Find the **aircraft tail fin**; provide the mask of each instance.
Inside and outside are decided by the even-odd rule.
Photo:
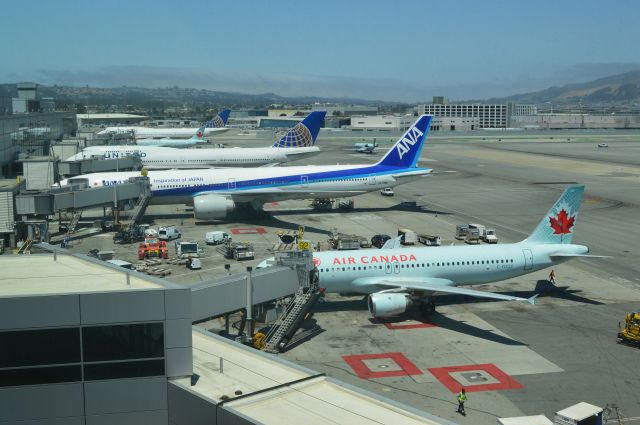
[[[421,115],[418,119],[392,147],[376,165],[380,165],[407,168],[416,167],[417,162],[421,152],[430,127],[432,119],[432,115]]]
[[[221,128],[225,127],[231,111],[230,109],[225,109],[220,112],[211,120],[206,123],[206,128]]]
[[[203,126],[204,127],[200,127],[192,137],[191,139],[193,140],[197,140],[201,141],[205,139],[204,135],[205,133],[205,127]]]
[[[315,145],[316,140],[320,129],[324,121],[326,111],[313,111],[304,118],[301,122],[290,128],[284,136],[278,141],[272,147],[279,148],[302,147],[309,147]]]
[[[576,185],[567,188],[526,240],[528,242],[533,242],[543,244],[570,244],[573,236],[574,229],[584,192],[584,185]]]

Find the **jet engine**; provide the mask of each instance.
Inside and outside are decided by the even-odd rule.
[[[226,218],[228,214],[232,213],[235,210],[236,206],[233,200],[223,196],[214,194],[202,194],[194,197],[193,201],[194,203],[194,215],[196,219],[203,220],[213,220]]]
[[[396,316],[402,314],[410,307],[412,302],[408,294],[398,293],[380,292],[369,295],[367,302],[369,313],[375,318],[380,318]]]

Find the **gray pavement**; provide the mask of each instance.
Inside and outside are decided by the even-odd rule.
[[[478,288],[524,296],[542,292],[536,306],[449,296],[438,297],[438,311],[428,322],[437,326],[393,330],[394,326],[421,324],[410,317],[389,326],[370,319],[362,298],[328,295],[304,327],[319,326],[323,332],[283,353],[282,357],[460,423],[496,424],[496,417],[552,413],[583,400],[600,406],[616,402],[626,417],[640,418],[639,394],[640,382],[640,351],[614,343],[618,324],[629,310],[640,308],[640,280],[637,260],[640,246],[640,134],[625,132],[506,134],[485,133],[453,138],[442,134],[429,138],[420,165],[434,168],[436,174],[397,188],[395,198],[385,198],[376,193],[355,197],[356,211],[314,213],[306,201],[289,201],[265,206],[272,216],[225,223],[196,223],[187,206],[154,206],[148,210],[156,225],[177,224],[186,239],[203,239],[206,230],[264,227],[267,233],[242,235],[257,246],[256,261],[232,264],[236,272],[270,255],[277,229],[296,229],[299,224],[306,226],[306,236],[311,242],[325,241],[331,228],[370,237],[377,233],[395,234],[399,226],[443,236],[443,244],[460,243],[453,238],[456,223],[480,222],[495,227],[502,243],[521,240],[529,233],[569,183],[586,183],[586,196],[575,229],[574,242],[590,246],[591,253],[611,258],[574,260],[556,267],[557,288],[547,285],[547,270]],[[508,389],[470,392],[466,418],[456,414],[455,395],[427,369],[432,368],[492,364],[516,382],[502,381]],[[322,131],[318,142],[324,153],[307,161],[316,164],[376,162],[383,150],[372,155],[351,153],[352,143],[375,138],[385,148],[394,135]],[[420,372],[410,376],[360,378],[343,356],[400,352]],[[175,265],[168,279],[187,285],[223,272],[224,259],[212,248],[206,248],[203,271],[190,271]],[[114,249],[109,234],[80,239],[72,249],[83,253],[92,248]],[[256,137],[226,135],[230,145],[266,146],[272,137],[267,131]],[[370,359],[359,362],[375,372],[398,370],[397,364],[387,359]],[[477,375],[457,371],[459,379],[479,379],[486,384],[496,384],[495,376],[476,370]],[[120,259],[134,259],[134,245],[116,247]],[[417,201],[418,208],[403,208],[402,201]],[[601,139],[609,143],[609,148],[596,148]]]

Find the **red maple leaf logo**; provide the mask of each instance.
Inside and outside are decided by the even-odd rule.
[[[321,265],[321,260],[319,258],[315,257],[313,257],[313,262],[316,267]]]
[[[575,220],[575,216],[569,217],[566,211],[563,208],[557,215],[556,217],[549,217],[550,223],[551,228],[554,230],[554,234],[559,234],[561,235],[571,233],[571,229],[574,225]]]
[[[197,133],[197,137],[200,138],[202,138],[203,134],[202,132],[198,131]]]

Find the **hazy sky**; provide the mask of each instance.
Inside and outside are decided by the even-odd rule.
[[[152,87],[174,85],[251,93],[273,92],[282,95],[343,96],[402,101],[428,100],[434,95],[444,95],[454,100],[503,96],[640,69],[640,48],[639,1],[544,0],[530,1],[375,1],[197,1],[121,1],[23,0],[3,2],[0,30],[0,82],[33,81],[45,84],[87,85],[108,87],[126,85]]]

